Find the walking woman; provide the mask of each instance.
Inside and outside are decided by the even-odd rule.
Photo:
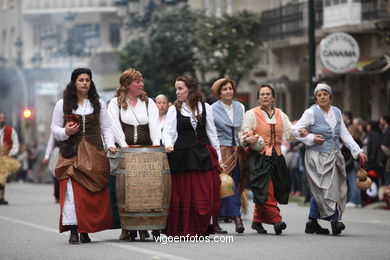
[[[307,171],[307,177],[312,195],[310,203],[309,219],[306,224],[305,233],[329,234],[329,230],[320,226],[318,222],[318,218],[330,221],[333,235],[338,235],[345,229],[345,225],[340,221],[346,206],[347,196],[347,184],[344,158],[340,150],[340,138],[351,153],[354,159],[359,158],[361,164],[365,165],[367,161],[367,157],[354,140],[343,122],[341,111],[336,107],[330,105],[332,94],[331,87],[326,84],[319,83],[315,88],[314,93],[316,103],[304,112],[301,118],[293,127],[293,134],[298,140],[300,137],[300,133],[303,129],[307,129],[309,133],[306,137],[300,139],[307,147],[305,155],[305,164]]]
[[[247,182],[247,186],[253,191],[255,206],[252,228],[262,235],[267,233],[262,224],[263,223],[273,225],[276,235],[280,235],[287,226],[282,220],[277,203],[283,204],[287,204],[290,190],[290,178],[284,157],[281,151],[281,141],[290,139],[291,129],[291,123],[288,117],[279,109],[273,106],[275,95],[274,89],[269,85],[261,85],[257,92],[257,96],[260,106],[253,108],[245,113],[240,133],[239,134],[242,146],[261,144],[257,152],[253,152],[247,162],[248,171]]]
[[[115,142],[121,147],[128,147],[132,145],[140,145],[144,146],[153,145],[159,146],[161,135],[158,109],[154,101],[150,98],[148,98],[144,90],[144,84],[141,72],[131,68],[122,72],[119,80],[120,86],[117,90],[116,96],[110,102],[108,106],[108,112],[113,128]],[[119,239],[124,240],[131,239],[133,242],[137,236],[137,231],[127,231],[123,229]],[[115,194],[115,175],[110,178],[110,186]],[[149,237],[147,230],[140,230],[140,238]],[[160,231],[155,230],[153,235],[158,236]],[[116,212],[114,217],[119,218],[119,216]]]
[[[226,78],[223,78],[216,81],[211,88],[212,94],[220,99],[212,105],[215,125],[217,130],[221,151],[223,164],[226,165],[226,174],[229,174],[233,178],[235,185],[235,195],[223,199],[219,216],[233,218],[235,225],[235,231],[238,233],[243,233],[245,229],[242,222],[240,210],[240,195],[243,189],[243,185],[239,188],[240,180],[244,172],[244,150],[239,144],[238,132],[241,126],[245,110],[244,106],[240,103],[232,100],[236,92],[236,86],[234,81]],[[224,232],[220,228],[219,232]]]
[[[214,233],[221,201],[219,191],[221,182],[219,176],[219,162],[221,158],[219,143],[215,126],[212,108],[207,104],[203,102],[196,79],[186,74],[177,78],[175,84],[177,99],[168,111],[163,132],[163,139],[168,156],[169,164],[171,170],[172,186],[171,204],[166,231],[166,235],[171,236],[181,235],[202,236]]]
[[[51,128],[53,135],[60,145],[60,153],[55,172],[60,188],[60,206],[61,210],[60,221],[60,232],[71,230],[69,243],[90,243],[89,233],[101,231],[112,227],[112,213],[108,187],[109,165],[103,149],[102,135],[107,148],[112,152],[116,151],[113,135],[104,102],[100,99],[93,81],[91,70],[86,68],[78,68],[71,73],[71,80],[64,91],[63,98],[56,103],[53,114]],[[81,233],[79,241],[78,231]]]

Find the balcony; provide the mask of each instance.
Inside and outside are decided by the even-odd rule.
[[[66,0],[68,1],[60,0],[26,0],[22,2],[23,8],[25,14],[39,14],[55,12],[63,12],[63,10],[74,10],[75,12],[82,11],[96,12],[97,11],[110,11],[115,12],[115,4],[114,4],[116,0]]]
[[[290,4],[273,9],[267,10],[262,12],[261,22],[261,26],[262,38],[266,41],[281,39],[288,37],[297,36],[304,36],[306,32],[307,24],[306,16],[307,10],[307,3],[293,3],[295,4]],[[322,1],[315,1],[315,10],[316,28],[320,28],[322,25]]]
[[[386,3],[389,1],[383,0],[361,0],[362,10],[362,19],[365,20],[379,20],[383,19],[390,20],[390,7],[389,3]]]

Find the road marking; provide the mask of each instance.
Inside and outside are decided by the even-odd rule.
[[[153,256],[152,257],[152,259],[156,259],[163,258],[177,260],[191,260],[188,258],[186,258],[174,255],[161,252],[153,250],[135,247],[133,246],[120,244],[109,242],[105,242],[104,240],[94,239],[94,241],[98,242],[102,242],[113,247],[144,254]],[[3,220],[30,227],[46,232],[58,234],[58,229],[55,229],[43,226],[28,222],[16,219],[3,216],[0,215],[0,219]]]

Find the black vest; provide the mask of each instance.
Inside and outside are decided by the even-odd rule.
[[[203,110],[201,115],[201,119],[198,121],[196,129],[192,128],[190,117],[183,116],[177,108],[177,129],[178,137],[174,146],[174,151],[168,154],[170,169],[177,172],[198,171],[203,171],[212,170],[212,164],[209,152],[206,145],[211,145],[206,131],[206,111],[205,104],[202,103]]]

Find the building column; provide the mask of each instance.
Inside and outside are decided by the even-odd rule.
[[[371,103],[370,119],[376,120],[380,118],[381,114],[380,103],[381,105],[380,98],[380,92],[381,86],[383,83],[380,79],[378,74],[374,75],[373,75],[369,85],[371,97],[370,103]]]

